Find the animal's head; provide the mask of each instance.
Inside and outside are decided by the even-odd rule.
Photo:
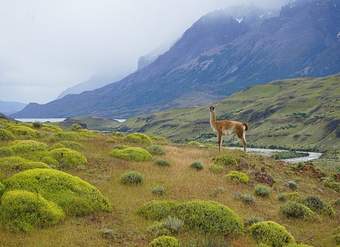
[[[215,107],[214,106],[210,106],[209,108],[210,112],[214,112],[215,111]]]

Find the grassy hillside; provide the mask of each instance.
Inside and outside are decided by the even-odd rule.
[[[258,146],[275,146],[293,148],[327,150],[340,148],[340,75],[321,78],[301,78],[274,82],[269,84],[259,85],[237,93],[215,104],[218,118],[223,119],[233,119],[248,122],[250,126],[247,136],[248,144]],[[126,131],[139,131],[166,136],[174,141],[181,142],[190,140],[207,141],[214,141],[214,135],[209,125],[209,113],[208,106],[174,110],[128,119],[120,129]],[[238,139],[224,138],[228,143],[238,143]]]
[[[215,148],[200,148],[188,145],[174,145],[161,138],[139,134],[102,134],[80,129],[76,131],[64,130],[52,124],[36,125],[17,123],[0,118],[0,246],[97,246],[146,246],[159,234],[171,235],[180,241],[181,246],[214,246],[257,247],[256,241],[272,246],[277,240],[281,246],[287,246],[285,241],[309,244],[316,247],[335,246],[340,233],[339,202],[339,178],[331,174],[324,174],[310,164],[300,164],[296,166],[288,166],[272,159],[232,150],[224,150],[220,155]],[[272,236],[256,230],[263,228],[273,232]],[[279,226],[267,221],[278,222]],[[168,214],[173,216],[164,219]]]

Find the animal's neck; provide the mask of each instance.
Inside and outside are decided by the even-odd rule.
[[[214,112],[210,112],[210,124],[212,128],[216,130],[216,113]]]

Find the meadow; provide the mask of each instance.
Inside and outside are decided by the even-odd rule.
[[[75,125],[65,130],[54,124],[22,123],[0,118],[0,246],[174,246],[233,246],[238,247],[251,246],[295,247],[309,246],[322,247],[340,245],[340,202],[339,198],[340,188],[339,173],[332,171],[321,171],[312,163],[289,165],[284,162],[235,150],[224,149],[220,154],[214,146],[199,143],[175,144],[162,137],[135,133],[130,134],[115,132],[105,134],[87,130]]]

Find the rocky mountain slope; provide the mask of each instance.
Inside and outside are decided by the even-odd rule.
[[[44,105],[31,104],[14,116],[23,117],[61,117],[83,115],[105,116],[119,118],[177,107],[184,107],[205,104],[220,99],[237,91],[255,84],[267,82],[274,80],[304,76],[323,76],[340,72],[340,0],[319,0],[305,1],[301,0],[283,7],[278,16],[268,16],[251,11],[244,16],[233,16],[227,11],[217,11],[204,16],[189,28],[177,42],[165,53],[157,58],[153,63],[118,82],[93,91],[83,93],[79,95],[69,95],[63,98]]]

